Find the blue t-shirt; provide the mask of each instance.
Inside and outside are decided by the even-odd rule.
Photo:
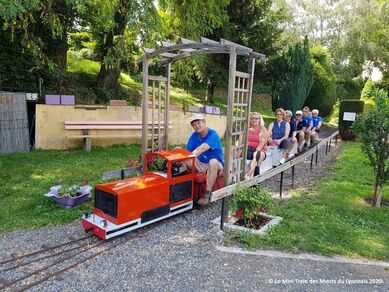
[[[290,120],[289,122],[290,126],[289,138],[292,137],[294,131],[295,132],[296,130],[296,124],[294,120]]]
[[[295,120],[296,126],[297,131],[299,131],[303,129],[303,128],[307,128],[308,124],[307,126],[307,120],[301,120],[297,123]]]
[[[210,160],[214,158],[216,159],[224,166],[223,156],[223,152],[220,138],[218,134],[215,130],[209,128],[207,135],[202,139],[199,134],[194,131],[191,135],[186,146],[186,150],[191,151],[191,152],[199,146],[204,143],[208,144],[211,148],[209,149],[197,157],[202,163],[209,163]]]
[[[304,117],[303,115],[302,120],[305,120],[307,124],[306,127],[308,128],[310,125],[312,121],[313,123],[313,120],[311,116],[308,116]]]
[[[312,117],[313,123],[313,127],[317,128],[315,127],[317,127],[319,123],[322,123],[322,119],[319,115],[318,117]]]

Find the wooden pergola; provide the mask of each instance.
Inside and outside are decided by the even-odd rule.
[[[163,149],[167,149],[168,143],[169,110],[170,92],[171,63],[181,59],[193,56],[207,54],[229,54],[229,69],[227,122],[225,135],[224,174],[225,186],[239,182],[244,179],[247,148],[247,137],[254,76],[255,60],[265,60],[265,55],[255,52],[249,48],[224,39],[216,41],[202,37],[200,42],[181,38],[181,43],[175,44],[162,41],[162,47],[157,49],[144,48],[144,56],[137,61],[143,63],[143,87],[142,110],[142,153]],[[166,76],[154,76],[149,74],[149,67],[151,59],[158,57],[160,63],[166,67]],[[248,58],[247,72],[237,71],[236,67],[238,55]],[[149,109],[151,105],[151,130],[149,126]],[[243,135],[243,143],[238,143],[240,135]],[[237,150],[244,155],[233,155]]]

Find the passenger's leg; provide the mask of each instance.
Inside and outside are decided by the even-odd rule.
[[[247,175],[248,177],[252,177],[255,171],[256,166],[258,165],[257,159],[258,151],[255,151],[253,154],[253,158],[251,162],[249,172],[248,170]]]
[[[209,165],[207,173],[206,188],[207,191],[212,191],[212,188],[216,180],[218,173],[218,172],[221,168],[222,167],[219,161],[215,159],[211,159],[209,162]]]

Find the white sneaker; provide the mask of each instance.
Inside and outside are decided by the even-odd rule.
[[[287,159],[283,158],[279,161],[280,164],[284,164],[286,160]]]

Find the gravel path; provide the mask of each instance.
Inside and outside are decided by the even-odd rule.
[[[222,246],[227,235],[219,231],[219,227],[210,222],[220,214],[220,201],[202,209],[196,209],[118,238],[127,242],[101,255],[62,274],[61,277],[53,278],[31,289],[33,291],[157,291],[218,291],[222,290],[273,291],[293,290],[298,291],[389,291],[389,268],[349,263],[340,263],[323,261],[248,254],[229,253],[217,250],[217,246]],[[2,235],[0,239],[0,259],[10,258],[12,253],[28,252],[40,249],[42,245],[53,245],[84,236],[80,221],[76,220],[73,224],[36,230],[17,231],[7,235]],[[328,167],[336,160],[336,151],[333,147],[329,155],[321,154],[320,164],[313,167],[317,176],[328,174]],[[296,176],[295,185],[299,187],[308,187],[305,173],[309,172],[310,159],[309,161],[296,166]],[[277,178],[265,183],[273,192],[278,192]],[[288,192],[290,175],[285,175],[285,196]],[[377,279],[382,284],[360,283],[371,279]],[[0,280],[16,276],[0,272]],[[90,241],[96,242],[97,238]]]

